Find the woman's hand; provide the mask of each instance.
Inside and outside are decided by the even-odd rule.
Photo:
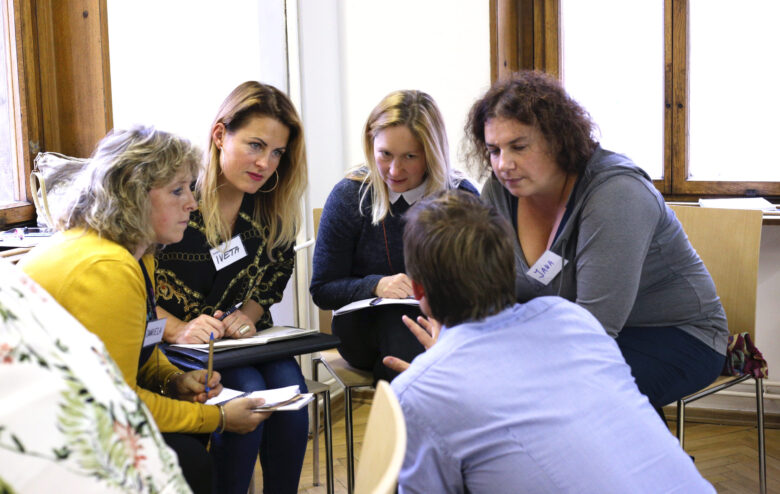
[[[261,398],[241,398],[232,400],[223,405],[223,409],[225,413],[225,430],[243,434],[253,431],[259,424],[270,416],[272,412],[256,412],[252,410],[266,402]]]
[[[184,373],[173,377],[169,383],[169,388],[172,396],[180,400],[204,403],[204,402],[220,393],[223,387],[220,383],[221,377],[218,371],[213,371],[209,385],[209,391],[207,395],[205,385],[207,371],[203,369]]]
[[[224,336],[226,326],[224,322],[210,315],[202,314],[187,323],[183,323],[181,328],[174,335],[173,343],[208,343],[211,334],[213,333],[215,339],[219,339]]]
[[[391,276],[387,276],[380,279],[374,291],[377,297],[401,299],[413,296],[411,281],[406,274],[401,273]]]
[[[221,322],[224,324],[225,329],[224,336],[230,338],[238,339],[252,336],[257,333],[254,322],[240,309],[225,317]],[[218,318],[222,316],[223,312],[219,310],[214,313],[214,316]]]

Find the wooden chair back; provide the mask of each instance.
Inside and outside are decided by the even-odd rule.
[[[389,384],[385,381],[378,381],[368,420],[357,470],[355,485],[355,493],[390,494],[395,492],[399,474],[404,458],[406,447],[406,427],[401,407]]]
[[[729,331],[733,333],[749,332],[755,342],[756,303],[759,253],[763,216],[761,211],[695,207],[691,206],[672,205],[671,207],[680,221],[692,245],[701,258],[711,275],[727,316]]]

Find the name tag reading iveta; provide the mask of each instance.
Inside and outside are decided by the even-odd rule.
[[[243,258],[247,255],[244,247],[239,235],[237,235],[228,241],[210,250],[210,253],[216,269],[218,271]]]

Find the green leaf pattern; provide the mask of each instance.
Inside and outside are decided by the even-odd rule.
[[[148,410],[135,393],[125,383],[118,368],[97,337],[85,329],[44,291],[17,268],[0,259],[0,342],[0,382],[18,382],[29,377],[30,382],[46,384],[23,388],[24,398],[40,389],[43,395],[30,415],[38,418],[38,422],[27,420],[24,406],[14,407],[0,406],[0,460],[3,466],[0,476],[0,494],[26,491],[25,477],[14,470],[13,460],[25,457],[56,464],[70,472],[69,481],[77,478],[93,490],[110,492],[155,493],[191,493],[179,469],[175,453],[167,447]],[[61,492],[78,492],[78,486],[62,485]],[[41,413],[51,424],[40,424]]]

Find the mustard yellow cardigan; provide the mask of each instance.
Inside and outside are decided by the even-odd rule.
[[[97,232],[78,229],[57,234],[28,253],[20,264],[23,270],[39,284],[87,329],[99,337],[118,366],[127,384],[133,388],[149,409],[162,432],[208,433],[218,429],[220,413],[217,407],[173,399],[159,394],[160,385],[168,376],[179,371],[158,348],[140,369],[138,363],[146,329],[146,286],[140,265],[127,249],[109,240],[99,237]],[[151,254],[142,258],[150,277],[154,280],[154,262]]]

